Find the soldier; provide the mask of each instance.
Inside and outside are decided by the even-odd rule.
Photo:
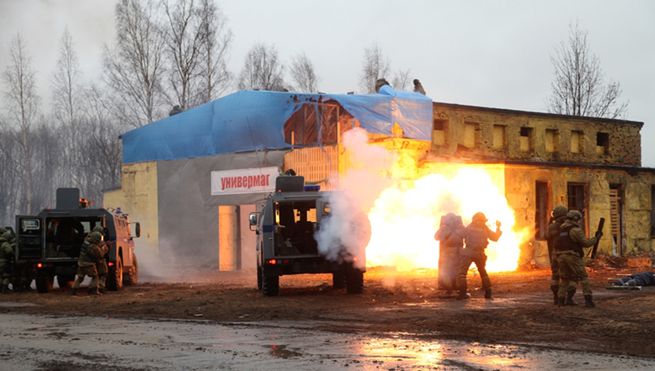
[[[413,80],[414,88],[413,92],[418,93],[424,95],[426,95],[426,93],[421,83],[418,79],[415,79]]]
[[[568,210],[565,206],[559,205],[553,209],[552,214],[551,222],[548,227],[547,232],[547,244],[551,270],[551,290],[553,294],[553,301],[556,306],[558,303],[559,275],[559,269],[556,257],[554,253],[554,242],[558,235],[559,235],[560,227],[565,221]]]
[[[12,239],[11,232],[1,227],[0,228],[0,291],[4,293],[8,292],[11,274],[11,267],[14,257],[14,250],[12,244]]]
[[[108,268],[106,258],[108,251],[108,247],[104,240],[104,234],[103,236],[104,229],[101,225],[97,225],[89,235],[90,235],[95,233],[99,235],[101,241],[98,245],[100,252],[100,257],[96,264],[96,269],[98,273],[98,285],[100,293],[105,293],[106,281],[107,276],[108,272]]]
[[[459,267],[460,253],[463,247],[464,227],[461,217],[451,213],[441,217],[440,229],[435,234],[434,238],[439,241],[439,266],[438,285],[439,289],[445,289],[447,294],[456,289],[456,279],[457,271]]]
[[[389,82],[384,78],[379,78],[381,79],[377,79],[375,85],[375,90],[378,94],[379,93],[381,88],[386,85],[390,86]]]
[[[491,299],[492,295],[490,279],[486,271],[486,262],[487,258],[485,251],[489,241],[497,241],[500,237],[502,233],[500,229],[501,223],[497,220],[495,233],[486,226],[487,218],[481,211],[473,215],[472,221],[466,228],[464,232],[465,243],[465,247],[462,251],[462,255],[457,279],[457,284],[459,291],[458,299],[466,299],[471,296],[467,292],[467,287],[466,276],[471,263],[475,263],[481,278],[486,299]]]
[[[580,227],[580,223],[582,219],[582,214],[576,210],[572,210],[567,213],[566,221],[561,225],[559,234],[555,240],[554,248],[559,268],[560,281],[558,295],[558,305],[577,305],[573,300],[576,291],[577,283],[581,281],[586,307],[594,307],[588,276],[586,272],[583,257],[583,248],[593,246],[602,235],[601,231],[596,232],[596,235],[590,239],[586,239],[584,232]]]
[[[101,242],[101,234],[97,233],[89,233],[88,237],[82,245],[78,261],[78,265],[77,276],[72,288],[71,293],[72,295],[76,295],[77,290],[86,276],[90,276],[92,280],[89,286],[89,292],[96,295],[100,294],[98,283],[98,272],[96,268],[96,264],[100,258],[101,251],[99,245]]]

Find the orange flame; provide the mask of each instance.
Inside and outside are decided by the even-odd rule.
[[[419,167],[411,157],[400,155],[391,171],[392,185],[382,191],[368,214],[372,229],[371,239],[366,249],[367,266],[388,266],[403,271],[421,268],[434,268],[438,266],[439,247],[434,235],[439,226],[441,216],[451,212],[461,216],[466,226],[474,213],[480,211],[485,213],[493,230],[495,220],[501,221],[503,234],[498,242],[491,242],[485,251],[488,257],[487,270],[493,272],[517,270],[521,244],[527,240],[528,230],[516,231],[514,210],[509,206],[504,194],[504,165],[480,165],[439,163],[430,163]]]

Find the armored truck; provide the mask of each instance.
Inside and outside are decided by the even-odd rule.
[[[60,288],[70,288],[74,280],[81,247],[86,235],[99,225],[104,229],[104,242],[110,247],[107,258],[108,270],[106,285],[109,290],[120,290],[124,285],[135,285],[138,280],[138,264],[134,249],[134,238],[140,236],[140,223],[134,223],[136,233],[131,235],[131,224],[128,219],[128,215],[116,210],[111,211],[101,208],[88,208],[88,202],[80,197],[79,189],[73,188],[59,188],[57,192],[56,209],[43,209],[38,215],[32,216],[20,215],[16,217],[16,230],[17,238],[15,264],[18,281],[28,285],[35,279],[38,292],[45,293],[52,289],[55,277]]]
[[[334,288],[345,288],[348,293],[355,294],[361,293],[363,289],[363,276],[365,268],[365,256],[354,256],[344,248],[328,257],[319,251],[316,234],[330,217],[329,192],[320,192],[317,186],[305,186],[303,176],[279,176],[276,181],[276,192],[272,193],[258,208],[259,212],[249,214],[250,229],[257,232],[257,285],[265,296],[276,296],[279,292],[279,277],[283,275],[314,273],[331,273]],[[370,236],[370,224],[365,214],[357,228],[365,231],[367,243]]]

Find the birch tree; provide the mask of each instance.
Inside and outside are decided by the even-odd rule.
[[[244,65],[239,76],[239,81],[238,85],[239,89],[284,90],[287,88],[283,78],[284,68],[280,61],[277,50],[274,46],[268,46],[264,44],[257,44],[250,49],[251,50],[247,53]]]
[[[313,64],[309,58],[303,53],[302,53],[295,56],[292,61],[290,68],[290,74],[294,85],[294,89],[301,92],[318,92],[317,83],[318,79],[315,73]]]

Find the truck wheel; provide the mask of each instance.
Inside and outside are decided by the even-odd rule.
[[[363,291],[363,271],[353,267],[349,267],[347,271],[346,278],[346,290],[348,294],[361,294]]]
[[[258,290],[262,290],[262,271],[261,267],[258,266],[257,269],[257,286]]]
[[[56,277],[59,288],[63,290],[65,289],[69,289],[72,287],[75,277],[76,276],[64,275],[59,275],[59,273]]]
[[[338,289],[342,289],[347,286],[346,285],[346,275],[342,270],[339,271],[332,274],[332,278],[333,288]]]
[[[133,255],[133,265],[129,272],[125,277],[125,284],[129,286],[132,285],[136,285],[138,282],[138,264],[137,260],[136,255]]]
[[[264,296],[277,296],[279,292],[279,276],[266,276],[264,273],[262,276],[262,288]]]
[[[36,283],[37,291],[40,293],[46,293],[52,289],[54,281],[54,277],[49,275],[41,275],[36,277]]]
[[[109,268],[107,277],[106,286],[109,290],[116,291],[122,289],[123,285],[123,266],[122,259],[120,256],[113,267]]]

